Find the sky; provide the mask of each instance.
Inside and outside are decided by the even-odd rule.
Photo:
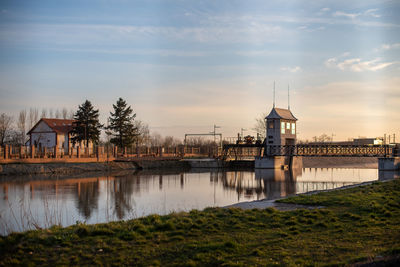
[[[290,109],[297,118],[298,138],[305,140],[325,133],[339,140],[362,136],[373,137],[396,133],[400,141],[400,15],[400,1],[371,0],[353,1],[252,1],[178,1],[117,1],[74,1],[4,1],[0,2],[0,111],[17,117],[19,110],[33,108],[60,109],[64,107],[74,110],[87,99],[100,111],[101,122],[105,123],[113,105],[120,96],[130,104],[140,120],[150,125],[150,131],[183,139],[185,133],[210,133],[215,123],[224,137],[234,136],[244,128],[244,134],[254,134],[255,119],[270,111],[273,104],[273,83],[276,82],[276,107],[288,108],[287,88],[290,87]]]

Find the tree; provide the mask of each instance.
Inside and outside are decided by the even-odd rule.
[[[269,114],[266,112],[262,114],[261,113],[260,117],[256,118],[256,122],[253,129],[255,131],[258,133],[262,140],[265,138],[266,138],[266,128],[267,128],[266,124],[266,120],[265,117]]]
[[[137,136],[136,141],[137,145],[148,145],[150,142],[150,133],[149,126],[145,123],[140,120],[135,120],[134,123],[134,125],[137,129]]]
[[[0,114],[0,145],[4,145],[4,143],[9,134],[10,134],[12,122],[12,117],[4,113]]]
[[[29,113],[29,130],[30,128],[31,130],[34,125],[38,120],[38,116],[39,112],[37,108],[30,108]]]
[[[25,143],[26,125],[26,120],[27,114],[26,110],[21,110],[19,114],[17,125],[20,137],[19,139],[20,139],[19,143],[22,145],[26,144]]]
[[[62,117],[63,119],[67,119],[68,114],[68,110],[64,107],[62,110]]]
[[[78,142],[85,141],[88,148],[89,144],[89,140],[96,144],[99,142],[100,131],[103,126],[99,122],[99,110],[95,110],[90,101],[86,100],[83,104],[79,106],[74,116],[75,121],[73,125],[73,128],[71,132],[72,136],[71,140],[74,144]]]
[[[127,105],[126,101],[121,98],[119,98],[115,106],[113,103],[114,112],[110,112],[110,116],[108,120],[110,125],[106,128],[111,131],[109,133],[112,137],[110,142],[120,147],[126,147],[133,144],[138,134],[138,130],[134,124],[134,120],[136,116],[131,107]]]

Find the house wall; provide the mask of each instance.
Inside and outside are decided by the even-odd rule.
[[[46,123],[42,122],[40,122],[31,133],[31,145],[35,145],[35,141],[38,148],[39,147],[48,147],[46,148],[54,147],[56,143],[56,134]]]

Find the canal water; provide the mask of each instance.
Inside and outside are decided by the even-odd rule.
[[[53,177],[22,177],[4,178],[0,182],[0,234],[4,235],[14,231],[49,227],[56,224],[66,226],[81,222],[90,224],[135,218],[152,214],[158,214],[162,215],[174,212],[225,206],[244,201],[267,199],[274,199],[315,190],[323,190],[370,181],[393,178],[390,174],[386,177],[379,177],[378,169],[366,169],[306,168],[292,172],[281,170],[235,171],[193,170],[189,172],[150,172],[103,174],[89,174],[85,176]]]

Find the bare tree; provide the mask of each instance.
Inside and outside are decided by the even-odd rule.
[[[57,119],[61,118],[61,112],[58,110],[60,109],[56,109],[55,114],[55,118],[57,118]]]
[[[266,121],[265,117],[269,114],[266,112],[265,112],[255,119],[256,121],[256,122],[253,129],[255,131],[258,133],[262,140],[266,137]]]
[[[26,110],[21,110],[19,114],[17,125],[18,130],[20,135],[20,144],[23,145],[25,144],[25,139],[26,141],[25,135],[26,137],[26,120],[27,114]]]
[[[68,115],[68,110],[64,107],[61,112],[62,113],[62,117],[63,119],[67,119]]]
[[[134,126],[138,129],[138,134],[136,143],[138,144],[136,145],[149,145],[150,143],[150,133],[149,126],[145,123],[139,120],[135,120],[134,122]]]
[[[43,108],[41,114],[41,118],[46,118],[47,116],[47,109],[45,108]]]
[[[3,112],[0,116],[0,145],[4,145],[4,143],[9,135],[11,130],[12,121],[12,117],[4,113]]]
[[[54,118],[54,112],[53,108],[50,108],[49,111],[49,116],[50,118]]]
[[[74,119],[74,116],[75,112],[71,109],[69,112],[68,117],[68,119],[72,119],[70,120]]]
[[[158,133],[153,133],[152,135],[151,133],[150,142],[151,146],[161,146],[163,142],[163,140],[162,136]]]
[[[30,108],[29,113],[29,129],[31,129],[38,120],[38,114],[39,112],[37,108]]]

